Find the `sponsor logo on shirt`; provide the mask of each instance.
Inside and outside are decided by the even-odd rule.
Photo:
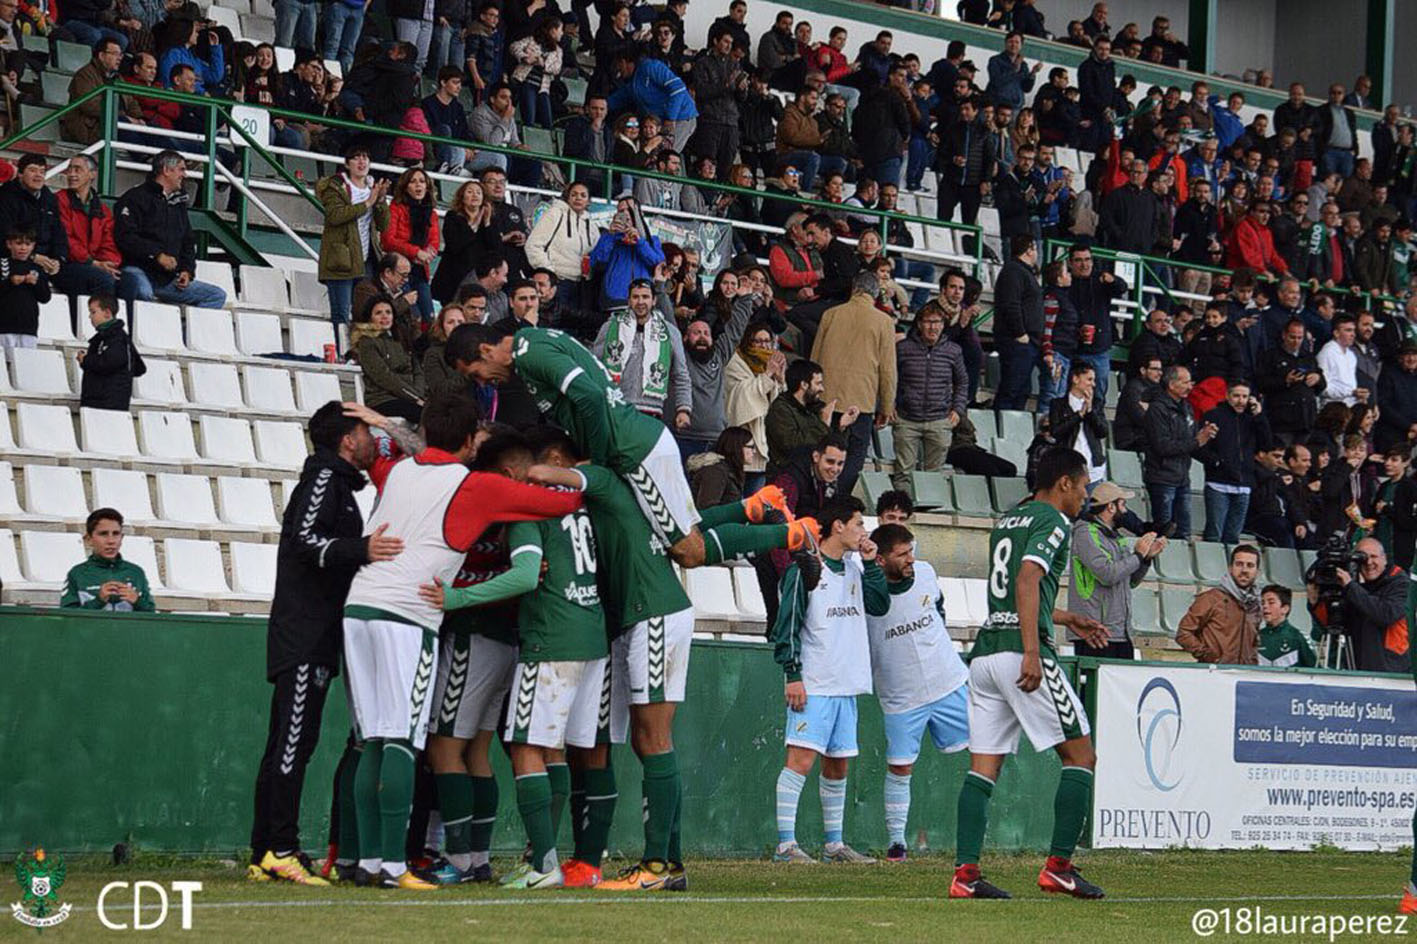
[[[826,610],[825,617],[829,619],[843,617],[855,617],[860,615],[860,610],[854,605],[848,605],[846,606],[834,606],[830,607]]]
[[[885,631],[884,638],[888,640],[893,638],[900,637],[925,629],[933,623],[933,619],[930,615],[926,615],[912,621],[891,627]]]

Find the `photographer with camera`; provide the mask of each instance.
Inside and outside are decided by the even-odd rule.
[[[1334,535],[1324,547],[1305,578],[1310,609],[1317,627],[1321,627],[1331,635],[1345,637],[1351,647],[1351,656],[1334,667],[1366,672],[1408,673],[1411,667],[1406,616],[1408,573],[1401,568],[1390,564],[1380,542],[1372,538],[1363,538],[1350,553],[1342,535]]]

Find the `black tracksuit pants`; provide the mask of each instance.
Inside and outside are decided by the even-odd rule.
[[[324,706],[334,671],[332,667],[303,663],[278,674],[274,681],[267,740],[255,783],[254,814],[251,838],[252,862],[258,864],[265,851],[299,851],[299,814],[305,771],[318,743]]]

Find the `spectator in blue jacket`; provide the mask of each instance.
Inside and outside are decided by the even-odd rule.
[[[590,255],[591,265],[600,278],[600,309],[605,310],[626,307],[630,282],[640,278],[654,278],[655,268],[666,260],[659,239],[649,232],[636,201],[628,195],[622,195],[617,202],[617,211],[607,232],[603,232]]]
[[[988,60],[987,70],[989,78],[986,94],[990,101],[997,105],[1008,105],[1018,111],[1025,103],[1025,94],[1032,91],[1037,73],[1042,69],[1042,62],[1037,62],[1030,68],[1022,55],[1024,35],[1016,31],[1008,34],[1003,51]]]
[[[186,38],[171,47],[162,55],[159,65],[159,80],[166,86],[171,86],[171,72],[176,65],[189,65],[196,75],[196,94],[202,95],[219,92],[225,78],[224,53],[216,30],[203,30],[199,21],[169,20],[171,30],[188,30]],[[195,53],[195,46],[205,38],[206,58]]]
[[[631,50],[616,53],[615,74],[623,83],[608,99],[609,110],[614,114],[629,110],[661,118],[663,135],[671,139],[673,149],[682,153],[697,126],[698,110],[683,81],[664,63],[656,59],[642,58],[637,63]]]
[[[1192,187],[1197,180],[1204,180],[1210,183],[1213,194],[1219,194],[1222,189],[1221,175],[1224,162],[1219,156],[1220,144],[1216,137],[1207,137],[1182,154],[1187,170],[1187,182]]]
[[[1245,102],[1244,94],[1234,91],[1229,97],[1225,106],[1221,107],[1219,95],[1212,94],[1209,99],[1210,108],[1215,134],[1221,153],[1228,153],[1230,146],[1245,133],[1245,126],[1240,111]]]

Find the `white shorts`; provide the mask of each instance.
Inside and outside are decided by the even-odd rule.
[[[682,456],[674,439],[666,427],[654,446],[637,467],[624,476],[644,514],[658,536],[670,546],[687,536],[701,520],[684,470]]]
[[[511,686],[518,655],[518,647],[475,634],[449,633],[441,648],[434,694],[430,734],[469,740],[480,731],[497,731],[502,714],[503,705]]]
[[[504,738],[510,742],[556,749],[567,747],[590,748],[608,738],[610,711],[610,689],[606,669],[609,658],[604,657],[590,661],[561,661],[517,664],[512,699],[509,705]]]
[[[626,743],[630,705],[670,702],[678,703],[684,700],[694,623],[694,610],[687,609],[636,623],[612,642],[609,672],[611,676],[611,716],[610,737],[611,743]]]
[[[972,753],[998,755],[1016,753],[1020,731],[1025,733],[1035,750],[1042,751],[1068,740],[1088,735],[1090,728],[1082,703],[1053,657],[1047,653],[1042,656],[1043,680],[1037,689],[1026,693],[1017,686],[1023,656],[1021,652],[1003,651],[975,658],[970,662],[969,703],[969,748]]]
[[[387,620],[368,620],[345,617],[343,621],[346,682],[349,693],[356,736],[361,740],[377,738],[410,740],[416,750],[423,748],[431,705],[438,645],[437,633],[409,623]]]

